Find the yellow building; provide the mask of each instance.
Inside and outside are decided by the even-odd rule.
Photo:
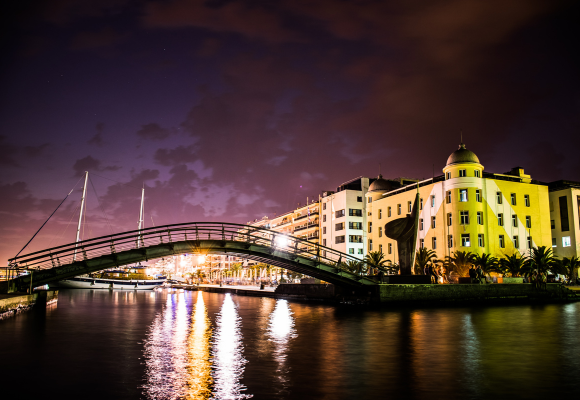
[[[367,195],[368,227],[368,251],[382,251],[388,260],[398,262],[396,242],[384,236],[384,227],[386,223],[410,213],[417,190],[420,195],[420,215],[417,248],[426,247],[435,251],[438,258],[442,259],[456,251],[468,251],[479,254],[486,253],[498,256],[518,251],[523,254],[531,247],[552,245],[550,221],[548,186],[533,180],[519,167],[505,174],[499,174],[484,172],[484,167],[474,153],[461,144],[458,149],[450,155],[441,176],[400,187],[397,182],[379,178],[370,185]]]

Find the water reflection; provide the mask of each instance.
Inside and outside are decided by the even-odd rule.
[[[201,291],[198,291],[196,305],[195,303],[191,326],[191,330],[188,342],[188,359],[189,363],[188,368],[188,398],[193,399],[209,399],[211,396],[211,390],[212,380],[211,373],[210,350],[211,326]]]
[[[267,333],[269,339],[274,343],[275,347],[273,353],[275,361],[278,363],[276,374],[278,394],[280,396],[289,389],[289,367],[287,363],[288,348],[290,339],[296,337],[293,314],[286,300],[277,300],[275,308],[270,317]]]
[[[240,329],[241,320],[230,294],[226,294],[223,304],[216,320],[216,327],[212,350],[214,360],[213,371],[213,375],[215,383],[214,390],[214,397],[217,399],[241,399],[253,397],[242,393],[246,388],[240,381],[244,371],[246,361],[243,355],[243,347]]]

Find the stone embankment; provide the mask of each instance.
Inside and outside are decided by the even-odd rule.
[[[49,305],[57,302],[58,296],[58,291],[39,291],[32,294],[0,294],[0,320],[30,309],[36,305]]]

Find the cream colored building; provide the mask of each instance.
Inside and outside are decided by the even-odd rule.
[[[461,144],[449,157],[441,175],[433,178],[399,187],[396,181],[389,181],[380,176],[370,187],[366,196],[369,218],[367,223],[369,251],[382,251],[389,261],[398,262],[396,242],[384,235],[384,225],[397,218],[401,218],[410,213],[417,190],[420,196],[420,210],[417,248],[426,247],[435,251],[438,258],[442,259],[458,250],[481,254],[486,253],[499,256],[517,251],[523,255],[532,247],[552,244],[549,213],[543,212],[549,208],[548,186],[534,180],[520,168],[515,168],[507,174],[484,173],[484,167],[474,153]]]
[[[552,234],[552,247],[555,255],[560,258],[567,257],[569,258],[575,256],[580,257],[580,182],[562,181],[557,181],[549,184],[549,197],[550,219]]]

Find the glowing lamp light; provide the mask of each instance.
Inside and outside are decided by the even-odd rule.
[[[277,236],[275,240],[275,243],[277,247],[284,247],[288,246],[288,238],[284,236]]]
[[[198,264],[202,264],[206,262],[206,257],[202,255],[201,255],[197,257],[197,260]]]

